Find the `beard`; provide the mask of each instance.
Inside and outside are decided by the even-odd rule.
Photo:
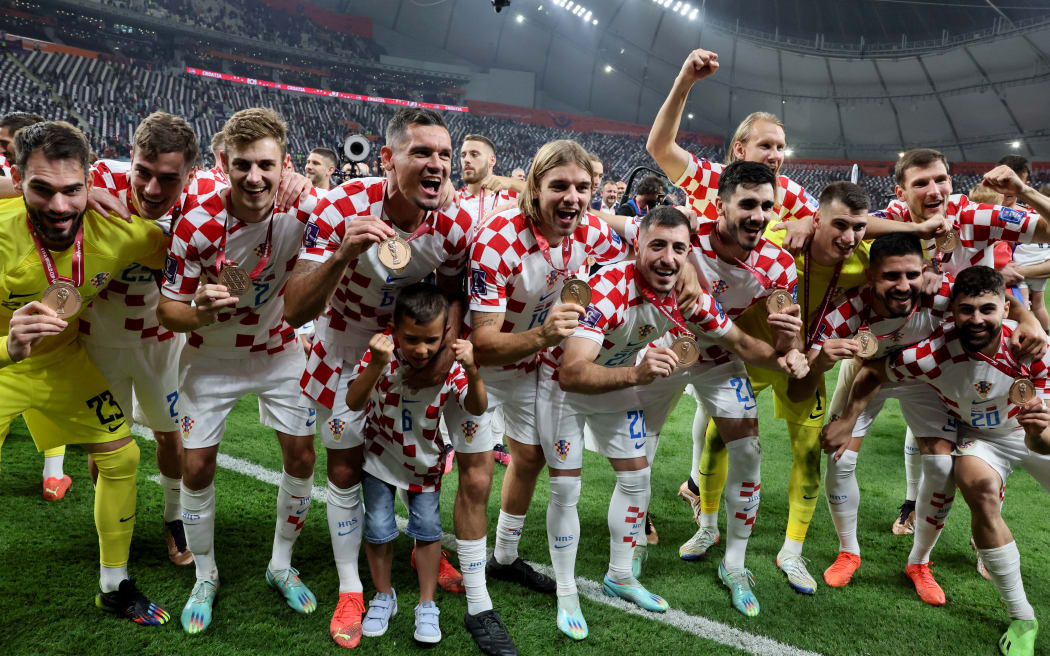
[[[907,316],[911,311],[919,299],[920,294],[918,290],[913,290],[908,299],[907,309],[897,312],[892,311],[892,304],[904,302],[906,300],[875,292],[875,297],[881,302],[889,314],[888,318],[898,318]]]
[[[473,184],[481,182],[487,178],[490,173],[490,169],[476,169],[472,172],[463,171],[462,180],[464,184]]]
[[[34,230],[48,243],[65,247],[72,243],[83,221],[83,211],[78,215],[71,214],[60,216],[52,216],[26,205],[27,216]],[[60,229],[53,227],[45,216],[58,221],[73,219],[70,228]]]
[[[958,325],[958,331],[959,339],[964,349],[970,352],[975,352],[981,350],[996,340],[1000,339],[1002,324],[994,327],[986,323],[982,327],[988,331],[985,334],[976,336],[972,334],[973,327],[970,325]]]

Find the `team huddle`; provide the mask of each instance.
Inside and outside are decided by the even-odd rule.
[[[101,560],[96,605],[143,625],[164,625],[171,617],[128,577],[129,552],[136,514],[139,449],[129,430],[133,419],[154,432],[169,557],[175,565],[194,565],[197,578],[179,617],[189,635],[208,631],[220,591],[214,475],[229,412],[247,394],[258,397],[259,422],[275,431],[283,462],[266,580],[297,614],[313,613],[319,602],[292,564],[294,547],[310,511],[317,431],[327,454],[327,518],[339,587],[329,634],[346,649],[386,632],[399,607],[391,581],[396,495],[406,507],[420,594],[414,609],[414,639],[425,644],[442,640],[436,587],[466,594],[465,624],[482,654],[519,653],[488,592],[488,577],[554,596],[556,627],[573,641],[588,638],[574,571],[582,534],[578,512],[585,447],[607,458],[617,481],[608,502],[609,560],[601,590],[655,613],[670,605],[641,582],[654,527],[648,515],[652,468],[663,426],[685,390],[697,400],[690,475],[678,493],[691,504],[697,531],[679,550],[682,560],[701,560],[722,542],[718,508],[725,502],[724,555],[716,570],[734,608],[750,618],[761,611],[745,556],[761,502],[762,454],[756,395],[770,386],[775,416],[786,423],[793,456],[785,539],[775,563],[796,593],[816,594],[802,549],[820,494],[821,461],[825,460],[824,491],[841,549],[822,577],[829,587],[847,586],[862,563],[857,533],[860,492],[856,475],[860,446],[887,398],[897,398],[910,433],[909,487],[899,526],[914,537],[904,569],[923,602],[946,604],[929,561],[958,489],[972,512],[972,541],[1011,618],[998,647],[1005,654],[1033,654],[1038,625],[1021,580],[1020,555],[1000,512],[1006,479],[1020,465],[1050,491],[1047,333],[993,264],[996,244],[1050,244],[1050,199],[1026,185],[1027,174],[1002,164],[985,174],[982,186],[1005,199],[981,204],[953,191],[945,156],[930,148],[905,151],[895,166],[897,201],[874,209],[861,186],[832,182],[815,197],[783,174],[785,130],[775,114],[752,113],[733,136],[725,165],[698,158],[674,142],[692,85],[717,72],[717,54],[697,49],[688,56],[653,124],[646,150],[689,203],[618,215],[590,206],[602,179],[601,162],[572,140],[551,141],[538,149],[523,180],[493,175],[498,147],[483,135],[466,135],[458,153],[464,187],[456,192],[450,180],[456,151],[441,115],[423,108],[403,108],[387,123],[380,176],[353,179],[331,189],[287,169],[287,126],[270,108],[243,108],[213,140],[215,168],[197,169],[199,138],[182,118],[157,111],[135,130],[130,166],[91,160],[87,138],[69,123],[0,119],[0,141],[11,183],[0,192],[0,331],[0,437],[20,414],[45,460],[44,497],[60,499],[72,480],[60,470],[65,444],[80,444],[89,453]],[[550,479],[546,528],[553,579],[530,566],[518,549],[538,477],[546,466]],[[459,470],[453,513],[458,573],[441,552],[440,487],[452,464]],[[494,475],[493,448],[509,453],[491,557],[486,512]],[[359,565],[362,542],[374,592],[366,607]],[[829,399],[823,379],[838,362],[838,385]]]

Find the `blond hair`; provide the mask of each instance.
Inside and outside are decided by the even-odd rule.
[[[151,114],[141,121],[134,132],[133,141],[135,152],[148,161],[156,160],[159,155],[169,153],[181,153],[184,158],[184,168],[189,168],[195,165],[199,155],[199,144],[195,133],[186,121],[180,117],[167,113],[158,111]]]
[[[775,124],[783,130],[785,126],[779,117],[774,114],[767,112],[753,112],[746,117],[737,127],[731,139],[726,159],[726,164],[731,164],[739,159],[735,154],[733,146],[739,141],[744,146],[750,141],[755,124],[759,122],[767,122]]]
[[[537,152],[533,159],[526,178],[526,186],[518,200],[518,206],[523,215],[528,219],[537,223],[540,219],[538,203],[541,179],[551,170],[565,164],[575,164],[586,172],[589,180],[593,178],[594,172],[590,157],[586,150],[576,142],[571,140],[556,140],[544,144]]]
[[[996,192],[990,188],[980,183],[972,187],[968,196],[969,200],[975,203],[982,204],[986,204],[1001,205],[1003,201],[1003,195]]]
[[[265,138],[273,138],[279,146],[283,157],[287,147],[287,126],[278,113],[269,108],[257,108],[243,109],[235,113],[225,124],[222,132],[224,141],[227,148],[231,146],[238,148]]]

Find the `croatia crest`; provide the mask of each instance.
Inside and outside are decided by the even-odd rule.
[[[991,390],[992,385],[989,381],[983,380],[975,383],[974,387],[978,394],[982,399],[986,398]]]
[[[474,438],[477,432],[478,424],[471,420],[469,420],[460,425],[467,443],[470,444]]]
[[[725,292],[728,288],[728,284],[723,280],[716,280],[713,284],[711,292],[714,296],[718,296]]]
[[[108,280],[110,276],[109,272],[104,272],[96,275],[92,278],[90,282],[95,288],[99,288],[103,286]]]
[[[554,442],[554,446],[557,454],[560,460],[565,461],[570,451],[571,443],[563,439]]]
[[[639,327],[638,331],[639,339],[641,340],[646,339],[650,335],[656,330],[655,326],[649,325],[647,324]]]
[[[339,441],[346,426],[346,422],[344,420],[337,418],[333,418],[328,422],[328,426],[335,441]]]
[[[548,289],[550,289],[554,286],[557,281],[559,276],[559,272],[557,270],[553,270],[548,273],[546,283]]]
[[[181,420],[181,429],[183,437],[188,437],[195,423],[193,419],[188,416],[184,415]]]

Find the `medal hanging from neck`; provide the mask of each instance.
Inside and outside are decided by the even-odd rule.
[[[592,297],[592,291],[588,283],[575,277],[569,275],[569,264],[572,253],[572,234],[564,236],[561,241],[562,259],[562,268],[556,267],[553,263],[550,252],[551,248],[547,239],[530,220],[529,224],[541,254],[552,270],[566,278],[560,296],[561,303],[576,303],[585,308],[589,305]]]
[[[751,264],[733,256],[734,261],[740,266],[750,272],[763,289],[771,292],[766,298],[766,306],[768,314],[780,313],[787,307],[794,304],[794,297],[788,290],[777,287],[770,278]],[[714,228],[713,233],[718,241],[725,245],[725,240],[721,237],[717,223]],[[747,256],[750,260],[751,253]]]
[[[226,219],[216,258],[216,267],[219,273],[218,283],[226,287],[231,296],[240,297],[248,292],[252,281],[264,270],[270,258],[272,250],[273,213],[270,217],[261,257],[250,273],[236,264],[226,259],[226,246],[228,226],[229,211],[227,211]]]
[[[66,319],[76,315],[82,305],[82,297],[77,289],[83,284],[84,274],[83,225],[82,221],[74,240],[71,270],[71,278],[59,276],[55,262],[49,250],[44,246],[27,216],[27,224],[42,264],[49,287],[42,293],[41,302],[52,310],[61,318]]]
[[[911,310],[900,327],[893,331],[882,335],[876,335],[869,329],[870,307],[866,306],[863,310],[862,317],[862,324],[853,339],[857,341],[860,347],[857,356],[862,359],[869,359],[877,353],[879,346],[879,340],[887,339],[905,328],[916,313],[919,307],[920,299],[917,299],[913,302]]]
[[[989,364],[1008,376],[1014,379],[1009,389],[1008,395],[1009,401],[1019,406],[1023,406],[1037,395],[1031,376],[1029,368],[1014,360],[1007,349],[1002,348],[1002,335],[1000,334],[999,352],[1003,352],[1003,357],[1010,361],[1005,363],[995,358],[991,358],[979,351],[974,352],[973,355]]]
[[[430,215],[428,211],[424,216],[419,226],[406,239],[396,234],[378,244],[378,258],[384,267],[395,274],[400,274],[411,261],[412,253],[410,242],[424,234],[429,230],[430,226],[427,221]]]
[[[679,367],[686,368],[696,363],[699,357],[699,346],[692,333],[688,328],[678,306],[676,297],[669,295],[664,299],[660,299],[653,290],[649,288],[642,277],[636,271],[635,276],[635,283],[645,299],[678,328],[687,334],[676,337],[670,348],[676,355]],[[670,301],[671,310],[664,307],[666,299]]]
[[[809,306],[810,298],[810,273],[811,247],[807,246],[804,265],[803,315],[804,323],[805,348],[807,352],[814,341],[821,324],[827,313],[844,263],[840,262],[837,264],[820,306],[819,311],[811,327],[809,323],[810,310]]]

